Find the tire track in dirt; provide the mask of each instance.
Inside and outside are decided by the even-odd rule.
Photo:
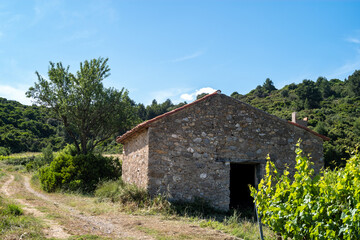
[[[89,213],[82,212],[70,206],[62,201],[64,199],[39,192],[32,188],[30,184],[30,177],[23,175],[21,189],[14,192],[10,185],[14,180],[14,176],[10,175],[10,179],[4,184],[0,190],[8,196],[14,195],[16,192],[21,191],[28,196],[24,199],[15,199],[20,203],[26,206],[28,212],[33,211],[34,216],[41,218],[49,225],[49,219],[45,219],[44,213],[39,211],[34,207],[46,207],[50,213],[60,216],[61,221],[66,230],[73,235],[81,235],[88,234],[107,237],[114,239],[142,239],[146,240],[151,239],[158,238],[155,233],[147,232],[153,230],[168,239],[174,238],[179,239],[205,239],[209,240],[230,239],[239,239],[218,231],[210,229],[202,228],[198,226],[182,222],[161,219],[161,217],[137,216],[123,214],[119,212],[115,212],[103,215],[98,215],[94,216]],[[56,232],[56,229],[52,230]],[[58,236],[53,236],[59,238]]]
[[[24,206],[23,208],[25,212],[32,214],[36,217],[39,218],[45,222],[45,223],[49,228],[44,229],[43,231],[47,237],[51,237],[55,238],[64,239],[69,238],[71,235],[64,231],[64,230],[59,224],[54,221],[50,219],[46,218],[45,214],[36,209],[35,206],[34,206],[22,199],[13,198],[11,197],[14,193],[14,192],[10,185],[14,180],[15,179],[14,175],[10,175],[10,178],[5,182],[1,188],[1,192],[3,192],[7,197],[11,198],[17,202]]]
[[[24,175],[24,186],[27,191],[47,202],[51,203],[58,208],[64,210],[69,213],[70,217],[77,220],[81,221],[83,228],[90,229],[94,231],[99,231],[106,235],[110,235],[114,236],[118,238],[145,239],[153,239],[153,238],[144,234],[144,233],[133,228],[131,224],[126,223],[121,220],[125,219],[119,216],[116,220],[110,221],[99,216],[91,216],[64,204],[54,201],[49,197],[33,189],[30,185],[30,178]]]

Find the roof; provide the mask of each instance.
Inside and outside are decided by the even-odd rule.
[[[116,138],[116,142],[121,143],[123,143],[124,140],[134,135],[144,129],[148,127],[149,127],[150,124],[175,113],[189,107],[198,103],[205,100],[206,99],[213,96],[214,95],[219,94],[222,92],[219,90],[207,95],[191,103],[187,104],[168,112],[151,119],[139,124],[132,129],[128,131],[124,134]]]
[[[287,122],[293,125],[303,129],[321,138],[325,141],[329,141],[330,139],[330,138],[320,134],[304,126],[297,123],[291,122],[293,121],[289,121]]]
[[[218,94],[222,94],[220,90],[218,90],[213,93],[207,95],[191,103],[185,105],[173,110],[141,123],[136,126],[132,129],[128,131],[124,134],[116,138],[116,142],[119,143],[124,143],[126,139],[134,135],[142,130],[146,129],[153,123],[161,119],[171,115],[182,110],[198,103],[205,100],[206,99]],[[289,121],[288,123],[303,129],[313,134],[318,137],[322,138],[323,140],[328,141],[331,139],[318,133],[306,127],[296,123]]]

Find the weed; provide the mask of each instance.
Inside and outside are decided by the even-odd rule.
[[[10,203],[4,198],[0,197],[0,239],[21,239],[25,236],[25,239],[46,239],[42,232],[42,227],[38,220],[35,217],[23,215],[23,210],[18,206],[12,203]],[[23,235],[26,233],[26,236]]]
[[[213,208],[208,202],[200,198],[196,198],[192,201],[186,202],[183,201],[169,202],[166,197],[161,195],[151,198],[145,190],[138,188],[134,185],[125,184],[122,180],[106,182],[98,186],[95,195],[100,201],[109,200],[113,202],[119,202],[121,208],[125,210],[142,214],[161,214],[169,218],[181,218],[187,221],[199,222],[201,227],[208,227],[222,231],[238,237],[251,240],[259,238],[258,227],[252,216],[253,216],[252,210],[247,210],[223,212]],[[157,239],[167,239],[167,236],[163,236],[155,230],[141,227],[141,230],[151,235]],[[267,239],[274,239],[275,235],[268,228],[264,227],[264,234]]]
[[[98,237],[100,236],[92,235],[82,235],[80,236],[73,236],[68,239],[71,240],[110,240],[110,238]]]
[[[23,211],[18,205],[12,204],[8,204],[6,210],[5,208],[4,214],[16,216],[23,215]]]

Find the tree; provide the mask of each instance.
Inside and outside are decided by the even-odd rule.
[[[197,100],[204,97],[205,96],[209,94],[210,93],[200,93],[202,94],[198,94],[196,98]]]
[[[327,98],[334,94],[332,90],[331,91],[331,86],[328,80],[324,77],[319,77],[316,82],[316,86],[317,86],[322,95],[322,98]]]
[[[346,81],[347,87],[347,89],[350,96],[352,96],[356,97],[360,95],[360,70],[356,70],[353,74],[349,76],[347,82]]]
[[[298,87],[295,91],[298,96],[299,96],[300,100],[303,104],[303,105],[306,109],[310,109],[315,108],[319,106],[319,103],[322,99],[321,93],[316,85],[313,81],[304,79],[302,83],[298,85]]]
[[[262,87],[268,92],[270,93],[275,90],[277,90],[273,83],[273,81],[268,78],[267,78],[264,83]]]
[[[35,99],[36,103],[46,107],[54,113],[54,116],[62,122],[66,131],[74,143],[78,154],[86,154],[90,152],[100,143],[106,140],[119,131],[123,131],[131,125],[133,118],[133,113],[127,91],[123,89],[119,91],[112,88],[104,88],[102,81],[110,75],[110,69],[107,63],[109,59],[99,58],[80,63],[80,69],[75,74],[69,73],[69,66],[65,68],[61,62],[57,63],[50,62],[50,66],[48,72],[48,80],[43,77],[37,72],[38,81],[27,91],[26,96]]]

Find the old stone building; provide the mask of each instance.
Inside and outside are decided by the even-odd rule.
[[[287,164],[292,170],[296,162],[294,150],[298,139],[302,139],[302,147],[305,152],[311,154],[316,172],[324,165],[322,155],[323,148],[322,144],[327,138],[297,123],[286,121],[223,94],[218,91],[196,101],[147,121],[140,124],[117,139],[117,142],[124,144],[123,169],[123,180],[128,183],[133,183],[140,187],[147,189],[151,195],[166,194],[171,200],[191,200],[197,196],[207,200],[215,207],[226,210],[232,207],[245,206],[251,204],[252,200],[249,195],[248,184],[256,185],[264,173],[267,154],[279,169],[284,169]]]

